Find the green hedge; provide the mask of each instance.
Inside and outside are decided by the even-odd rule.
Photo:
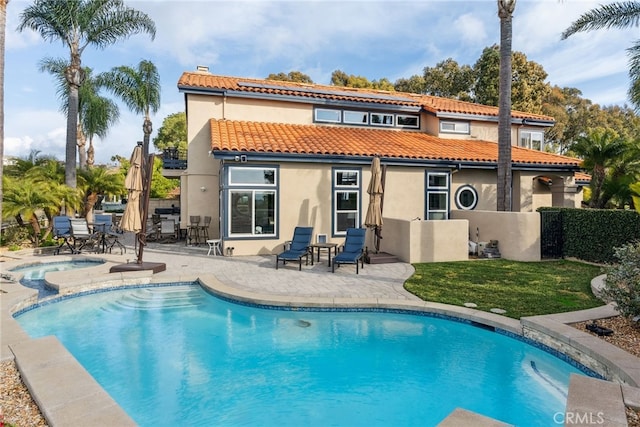
[[[612,263],[616,261],[614,254],[614,248],[619,247],[628,242],[640,241],[640,214],[630,210],[609,210],[562,208],[541,208],[537,211],[562,211],[563,243],[562,253],[564,257],[574,257],[582,260],[599,263]]]

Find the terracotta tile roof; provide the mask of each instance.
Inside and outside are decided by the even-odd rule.
[[[498,152],[496,143],[484,141],[440,138],[419,132],[368,129],[352,127],[283,124],[256,122],[234,121],[210,119],[211,148],[214,152],[219,151],[328,155],[355,156],[368,156],[379,155],[386,158],[469,162],[497,162]],[[576,167],[581,163],[579,159],[516,147],[512,148],[512,159],[514,164],[532,164]]]
[[[312,99],[374,103],[379,104],[420,108],[433,113],[453,113],[497,117],[499,112],[497,107],[488,106],[434,96],[382,90],[362,89],[327,85],[311,84],[271,80],[214,75],[207,72],[184,72],[178,82],[178,89],[183,90],[195,89],[210,90],[222,90],[249,93],[289,96],[295,96]],[[511,112],[514,118],[527,118],[545,121],[553,121],[553,117],[516,111]]]
[[[588,174],[583,172],[577,172],[574,175],[575,182],[588,183],[591,181],[591,175]]]

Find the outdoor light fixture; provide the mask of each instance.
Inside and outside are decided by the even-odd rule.
[[[204,186],[200,187],[200,191],[203,192],[207,191],[206,190],[206,188],[207,187]]]

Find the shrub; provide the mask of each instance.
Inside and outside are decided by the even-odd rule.
[[[629,243],[614,249],[615,256],[620,262],[608,270],[604,289],[602,294],[607,299],[614,301],[617,305],[618,310],[623,316],[631,318],[636,318],[640,317],[640,241]]]

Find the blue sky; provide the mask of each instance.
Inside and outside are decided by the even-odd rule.
[[[131,6],[146,13],[156,22],[157,32],[154,42],[148,36],[138,35],[101,51],[89,46],[82,56],[83,64],[101,73],[121,64],[136,67],[141,59],[154,61],[159,70],[162,83],[162,108],[152,118],[155,133],[166,116],[184,109],[183,97],[176,89],[181,72],[195,70],[197,65],[206,65],[215,74],[263,78],[269,74],[297,70],[309,75],[316,83],[329,84],[332,71],[337,69],[372,80],[386,77],[392,81],[413,75],[448,58],[453,58],[460,64],[474,64],[485,47],[499,43],[499,23],[496,0],[334,1],[178,1],[126,1]],[[610,1],[542,0],[518,0],[513,20],[513,48],[545,67],[550,84],[579,88],[585,97],[601,105],[626,104],[628,84],[626,49],[637,39],[638,30],[604,30],[576,35],[565,41],[560,40],[560,33],[584,12]],[[50,75],[38,72],[38,64],[43,57],[68,58],[68,52],[62,43],[44,43],[36,33],[16,31],[20,13],[30,2],[13,0],[8,4],[7,17],[5,79],[5,156],[27,156],[32,149],[64,159],[66,119],[60,112],[55,84]],[[104,140],[94,139],[97,163],[108,163],[113,155],[129,156],[136,142],[142,139],[142,118],[131,113],[121,106],[121,118]]]

